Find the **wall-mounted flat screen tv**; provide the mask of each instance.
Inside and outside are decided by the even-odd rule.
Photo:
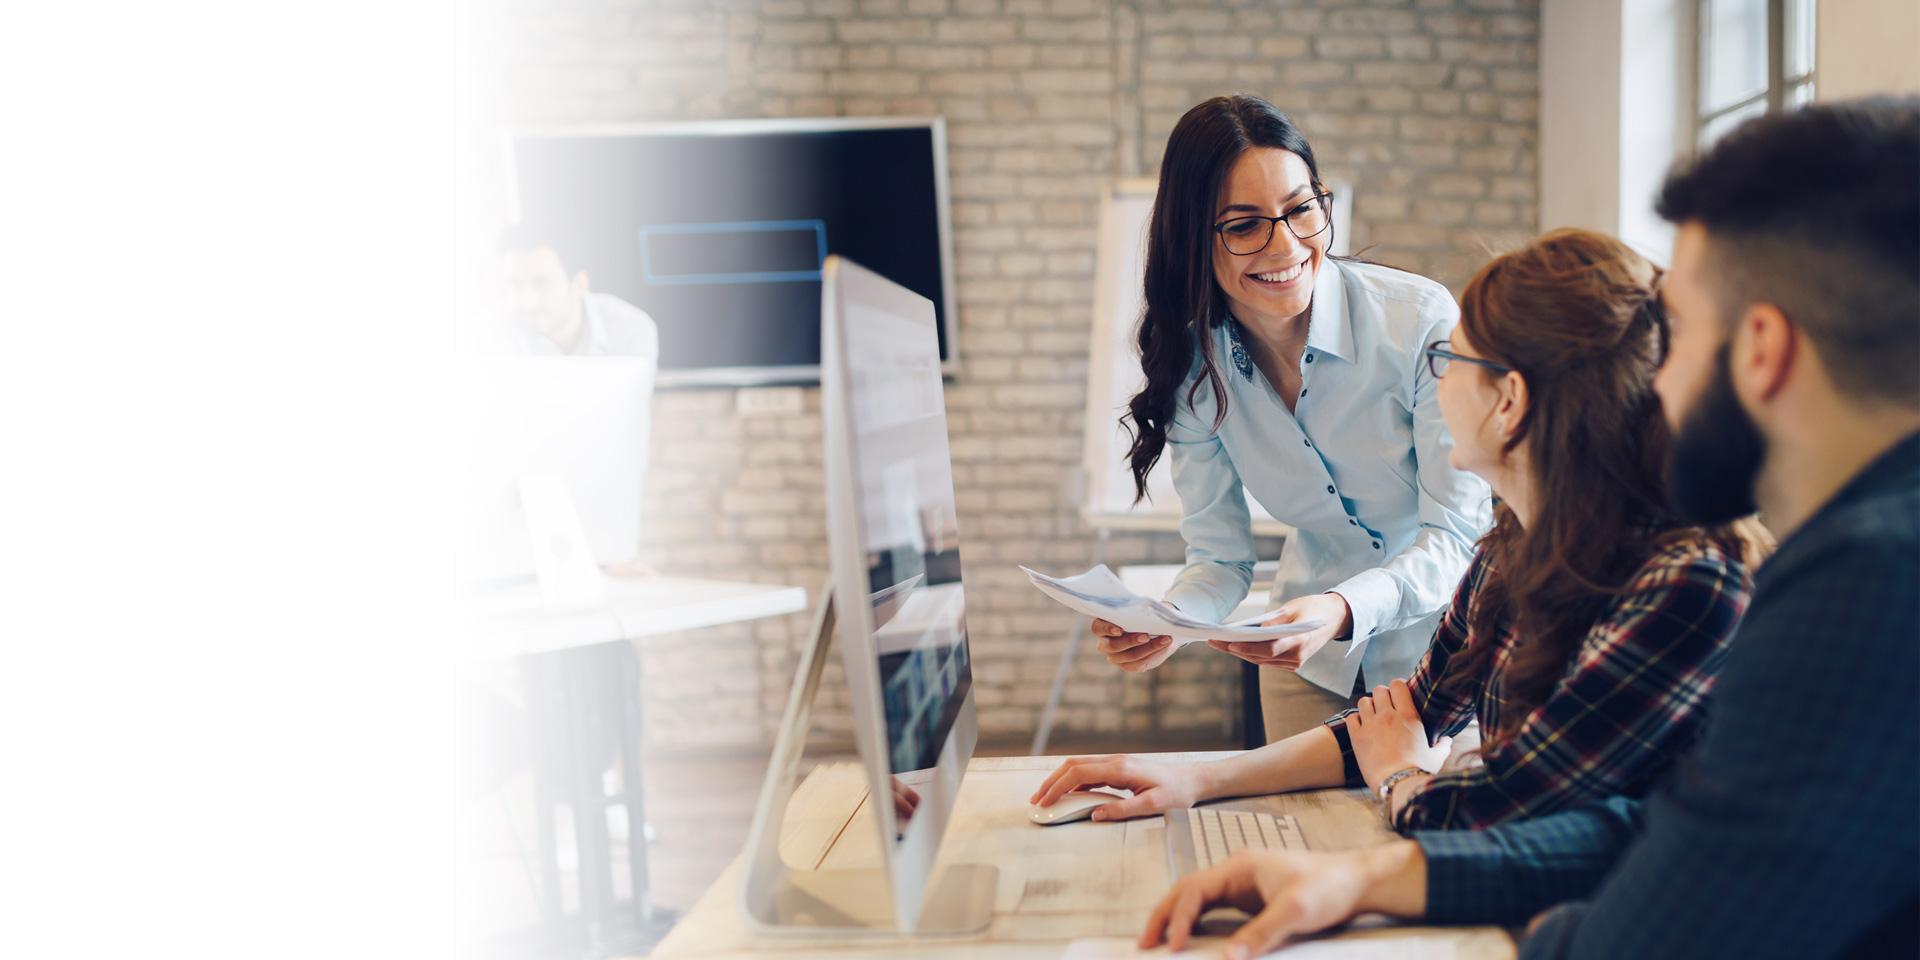
[[[557,254],[568,277],[584,273],[591,293],[621,299],[649,313],[658,329],[658,386],[675,387],[817,382],[819,378],[821,267],[828,254],[841,254],[934,301],[943,373],[956,373],[958,357],[944,124],[941,118],[829,118],[698,122],[526,131],[508,137],[509,218],[515,236],[537,236]]]

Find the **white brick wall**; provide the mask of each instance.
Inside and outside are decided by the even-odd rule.
[[[1069,617],[1023,583],[1015,562],[1068,570],[1086,565],[1094,542],[1071,501],[1081,440],[1098,192],[1115,176],[1152,175],[1173,122],[1198,100],[1229,91],[1259,93],[1286,109],[1311,137],[1324,172],[1355,186],[1355,250],[1459,287],[1490,254],[1532,233],[1536,224],[1537,4],[1531,0],[1183,2],[1170,0],[507,0],[501,108],[509,124],[552,124],[736,117],[937,114],[947,117],[963,373],[947,390],[982,735],[1018,741],[1033,731]],[[645,504],[645,559],[675,574],[796,583],[815,591],[826,576],[818,392],[810,389],[804,416],[738,419],[729,390],[660,393]],[[644,643],[650,740],[668,746],[747,746],[764,742],[779,714],[808,615],[654,638]],[[1064,731],[1219,730],[1238,713],[1234,660],[1191,648],[1151,675],[1128,678],[1091,653],[1078,659],[1059,720]],[[1178,561],[1183,547],[1173,535],[1116,535],[1108,562]],[[815,718],[820,738],[845,740],[849,720],[836,666]]]

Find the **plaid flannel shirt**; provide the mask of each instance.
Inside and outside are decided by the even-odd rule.
[[[1409,798],[1394,824],[1398,830],[1477,829],[1567,809],[1601,797],[1640,795],[1695,739],[1729,639],[1749,600],[1750,579],[1743,565],[1696,532],[1663,547],[1648,559],[1590,627],[1572,663],[1546,700],[1525,717],[1514,736],[1481,752],[1482,765],[1434,777]],[[1521,639],[1512,622],[1501,620],[1496,649],[1484,675],[1457,689],[1449,686],[1459,653],[1480,639],[1471,635],[1467,614],[1493,568],[1484,549],[1478,552],[1426,654],[1408,682],[1430,740],[1455,734],[1477,717],[1487,732],[1500,728],[1511,711],[1502,680]],[[1363,783],[1343,721],[1351,709],[1327,721],[1341,746],[1349,786],[1379,786]]]

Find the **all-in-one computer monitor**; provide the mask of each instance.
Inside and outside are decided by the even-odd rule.
[[[977,738],[957,526],[933,302],[843,258],[829,256],[822,271],[822,382],[831,581],[816,610],[814,637],[804,650],[747,846],[738,904],[749,925],[762,933],[880,931],[959,934],[983,930],[990,918],[997,871],[989,865],[947,864],[935,871],[935,858]],[[779,859],[778,836],[829,643],[836,632],[840,640],[859,750],[870,783],[866,807],[885,855],[879,870],[794,870]]]

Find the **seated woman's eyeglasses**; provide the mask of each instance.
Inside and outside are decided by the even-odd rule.
[[[1245,256],[1261,253],[1271,242],[1276,222],[1285,221],[1289,230],[1297,239],[1304,240],[1325,231],[1331,225],[1330,212],[1332,193],[1319,193],[1278,217],[1248,216],[1231,219],[1215,224],[1214,228],[1231,254]]]
[[[1449,341],[1432,342],[1424,351],[1431,375],[1437,379],[1444,376],[1451,361],[1457,360],[1462,362],[1480,365],[1502,373],[1512,372],[1513,368],[1483,359],[1462,356],[1447,349]]]

